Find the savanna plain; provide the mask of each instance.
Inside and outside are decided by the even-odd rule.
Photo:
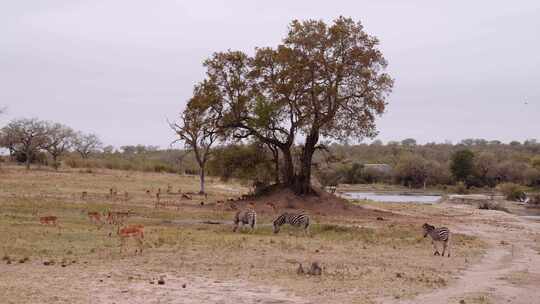
[[[357,202],[337,199],[327,193],[304,202],[285,190],[261,199],[234,200],[249,192],[248,188],[239,183],[210,180],[207,185],[208,196],[197,195],[199,181],[196,176],[100,169],[85,170],[73,169],[54,170],[45,168],[28,170],[18,166],[5,165],[0,171],[0,303],[538,303],[540,276],[540,224],[501,211],[480,210],[472,206],[444,202],[433,205],[384,204],[366,201]],[[278,212],[302,208],[311,215],[312,223],[309,235],[290,227],[284,227],[277,235],[272,232],[272,220]],[[453,233],[450,257],[435,256],[429,239],[423,237],[422,226],[426,222],[439,226],[448,226]],[[256,230],[232,231],[232,220],[237,209],[242,208],[252,201],[258,214]],[[130,237],[123,244],[118,234],[119,227],[138,224],[145,226],[142,246]],[[130,213],[121,224],[108,223],[107,213],[117,211]],[[307,270],[313,262],[322,267],[321,276],[298,272],[300,264]],[[56,224],[40,223],[40,217],[57,216]],[[90,219],[89,213],[97,212],[101,220]],[[159,206],[155,193],[161,193]]]

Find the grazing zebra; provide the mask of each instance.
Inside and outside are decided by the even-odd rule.
[[[302,227],[304,230],[304,234],[307,234],[309,231],[310,220],[309,215],[302,211],[293,213],[289,213],[285,212],[278,216],[273,222],[273,232],[276,233],[280,232],[280,227],[285,224],[288,224],[295,227]]]
[[[236,212],[234,219],[234,225],[233,232],[236,232],[240,224],[243,228],[244,225],[250,225],[252,232],[255,228],[256,222],[256,213],[254,209],[250,208],[247,208],[240,211]]]
[[[436,228],[433,226],[426,223],[422,226],[424,231],[424,238],[429,235],[432,240],[432,244],[435,250],[434,255],[440,255],[436,242],[443,242],[443,247],[442,256],[444,256],[446,251],[448,250],[447,256],[450,257],[450,232],[448,228],[444,227]]]

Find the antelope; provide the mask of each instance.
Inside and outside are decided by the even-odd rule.
[[[121,224],[125,218],[129,217],[130,215],[130,211],[124,212],[116,211],[118,212],[110,212],[109,210],[107,219],[110,225],[111,224]]]
[[[219,209],[223,210],[224,202],[223,200],[218,200],[217,202],[216,200],[215,207],[216,210]]]
[[[87,199],[87,195],[88,195],[87,191],[83,191],[81,194],[81,198],[82,200],[86,200]]]
[[[51,224],[54,226],[58,225],[57,224],[57,217],[55,216],[44,216],[39,218],[40,222],[40,224],[46,225]]]
[[[120,247],[120,252],[122,253],[124,246],[124,245],[128,238],[133,237],[137,242],[139,244],[140,254],[142,254],[143,248],[144,230],[144,226],[139,224],[135,225],[132,225],[119,229],[118,234],[120,238],[121,242]],[[137,253],[137,250],[134,252]]]
[[[103,224],[103,222],[101,220],[101,214],[98,212],[88,212],[88,216],[91,222],[95,224]]]
[[[172,192],[172,186],[169,184],[168,183],[166,193],[169,194]]]

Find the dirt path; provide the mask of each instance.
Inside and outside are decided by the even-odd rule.
[[[540,255],[535,247],[539,245],[534,239],[540,231],[540,223],[532,222],[512,215],[491,211],[483,211],[477,213],[467,220],[467,224],[458,224],[453,230],[460,233],[468,234],[482,237],[489,245],[488,251],[479,264],[474,265],[460,275],[458,281],[447,288],[434,291],[430,293],[421,295],[411,300],[382,300],[381,303],[419,304],[424,303],[436,304],[457,303],[510,303],[525,304],[540,303]]]

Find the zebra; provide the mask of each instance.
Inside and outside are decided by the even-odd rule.
[[[432,240],[432,244],[435,250],[434,255],[440,255],[436,242],[443,242],[443,247],[442,256],[444,256],[446,251],[448,251],[447,257],[450,257],[450,232],[448,228],[444,227],[436,228],[433,226],[426,223],[422,226],[424,231],[424,238],[429,235]]]
[[[292,226],[298,227],[302,227],[304,230],[304,234],[307,234],[309,231],[310,220],[309,215],[302,211],[293,213],[289,213],[285,212],[278,216],[273,222],[273,231],[276,235],[280,231],[280,227],[285,224],[288,224]]]
[[[256,221],[256,211],[251,208],[247,208],[240,211],[236,212],[234,219],[234,225],[233,232],[236,232],[240,224],[242,227],[246,224],[250,226],[252,231],[255,229]]]

